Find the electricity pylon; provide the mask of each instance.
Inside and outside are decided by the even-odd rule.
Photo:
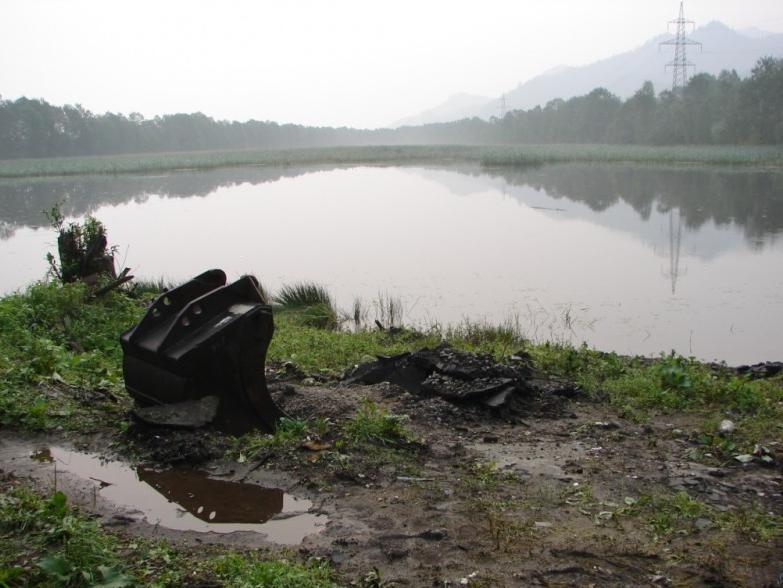
[[[682,228],[681,215],[679,209],[677,211],[676,228],[675,229],[674,207],[669,212],[669,229],[668,233],[669,241],[669,272],[662,272],[664,276],[670,280],[672,296],[676,294],[678,278],[687,273],[687,269],[681,269],[680,264],[680,258],[682,235]]]
[[[694,27],[694,22],[684,18],[684,10],[683,6],[684,2],[680,2],[679,18],[669,22],[669,25],[676,24],[676,37],[660,43],[659,46],[674,46],[675,50],[674,59],[665,65],[666,68],[672,67],[673,71],[673,79],[672,90],[685,87],[688,81],[688,67],[695,67],[695,65],[687,60],[686,49],[688,45],[697,46],[701,51],[702,44],[687,37],[685,29],[689,26]]]

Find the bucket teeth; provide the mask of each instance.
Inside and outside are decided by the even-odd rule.
[[[227,286],[224,271],[215,269],[203,273],[184,284],[162,294],[156,299],[140,322],[121,336],[124,378],[127,390],[141,408],[156,405],[179,405],[170,412],[178,414],[171,426],[200,426],[204,420],[203,409],[192,419],[188,419],[188,407],[203,405],[193,401],[215,396],[219,401],[212,420],[217,427],[229,433],[240,434],[259,428],[272,432],[283,413],[272,399],[267,388],[264,373],[266,353],[274,332],[272,311],[259,292],[257,280],[252,276],[245,276]]]

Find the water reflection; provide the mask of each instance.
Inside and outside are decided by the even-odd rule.
[[[409,168],[461,195],[480,192],[494,186],[524,204],[530,204],[528,192],[516,188],[531,188],[557,201],[584,203],[592,211],[602,213],[621,202],[629,204],[643,221],[648,221],[653,211],[664,213],[674,210],[689,232],[711,222],[719,226],[733,224],[742,228],[746,239],[753,247],[761,248],[783,232],[783,174],[753,171],[601,165],[568,164],[526,168],[484,168],[467,165],[433,168]],[[287,168],[234,168],[195,172],[183,172],[152,176],[132,175],[0,181],[0,238],[10,238],[19,227],[37,227],[47,224],[43,212],[58,204],[67,217],[81,217],[103,206],[129,202],[144,203],[152,194],[168,198],[205,197],[218,189],[246,184],[256,185],[323,171],[342,169],[347,167],[325,165]],[[532,206],[550,212],[566,212],[566,203],[559,206]]]
[[[139,277],[185,280],[211,267],[222,267],[233,277],[254,272],[270,290],[301,279],[321,282],[332,291],[340,308],[348,309],[357,296],[371,307],[380,294],[398,296],[404,307],[404,321],[423,326],[458,323],[467,318],[492,322],[515,321],[531,338],[563,340],[626,353],[654,354],[672,349],[704,358],[740,363],[779,359],[779,333],[783,323],[783,248],[783,174],[725,170],[583,165],[561,165],[527,169],[490,169],[461,165],[432,167],[382,166],[231,169],[152,176],[99,177],[0,183],[0,221],[6,225],[7,238],[0,240],[0,291],[8,292],[41,277],[45,270],[44,252],[55,248],[53,231],[30,228],[42,224],[41,211],[62,200],[65,213],[76,217],[92,211],[108,225],[110,242],[120,244],[119,259]]]
[[[718,226],[731,224],[741,227],[749,245],[760,248],[773,241],[783,230],[783,174],[763,172],[706,168],[668,168],[641,166],[569,164],[526,168],[458,168],[460,175],[445,173],[441,170],[427,170],[424,176],[447,185],[456,193],[467,194],[486,190],[488,178],[498,181],[494,184],[511,197],[529,205],[531,201],[529,187],[548,196],[554,202],[536,208],[553,212],[574,210],[567,202],[584,203],[590,211],[604,214],[621,202],[630,205],[643,221],[649,221],[653,212],[664,213],[675,210],[684,223],[686,231],[693,231],[710,222]]]
[[[236,186],[245,183],[255,185],[294,177],[324,169],[334,169],[334,166],[326,167],[309,166],[284,168],[248,167],[189,172],[181,172],[158,175],[79,176],[71,178],[44,178],[9,180],[0,180],[0,239],[11,238],[18,228],[46,226],[47,222],[44,212],[57,205],[67,217],[80,217],[91,213],[103,206],[123,204],[129,202],[144,203],[153,195],[175,198],[205,197],[220,188]]]
[[[294,497],[280,489],[211,478],[204,472],[182,469],[159,470],[142,466],[133,467],[123,462],[103,459],[96,455],[55,447],[31,449],[25,443],[6,443],[1,458],[12,468],[15,461],[25,455],[41,466],[27,472],[36,477],[49,472],[52,479],[57,476],[55,486],[65,492],[71,502],[79,504],[85,499],[91,499],[91,507],[126,513],[135,518],[141,517],[149,523],[176,530],[219,533],[250,531],[265,534],[270,541],[292,545],[300,543],[305,536],[319,532],[327,520],[325,516],[307,512],[313,506],[311,501]],[[107,501],[107,506],[97,504],[99,498]]]
[[[252,484],[245,484],[210,478],[206,473],[198,471],[182,470],[157,470],[153,468],[139,467],[135,470],[139,480],[148,484],[160,492],[170,501],[178,504],[200,520],[212,523],[244,523],[248,524],[263,523],[283,511],[284,493],[281,489],[264,487]]]

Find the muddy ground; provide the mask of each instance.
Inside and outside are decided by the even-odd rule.
[[[389,383],[329,387],[277,384],[272,395],[291,417],[328,419],[336,432],[366,397],[396,414],[409,416],[406,425],[419,440],[401,447],[367,447],[362,451],[335,450],[333,437],[327,432],[322,440],[331,446],[317,452],[299,447],[276,451],[268,450],[242,463],[221,456],[199,466],[213,477],[285,488],[291,495],[312,500],[311,514],[326,516],[296,548],[303,557],[316,556],[329,559],[346,583],[359,580],[376,568],[384,586],[783,586],[783,540],[754,535],[751,523],[741,528],[727,524],[731,512],[783,513],[783,475],[779,465],[716,463],[699,443],[696,417],[656,416],[643,425],[624,420],[607,406],[579,396],[529,408],[528,414],[505,418],[484,407],[454,404],[440,398],[413,395]],[[261,533],[246,532],[223,534],[170,530],[121,511],[86,486],[78,503],[95,511],[117,532],[166,537],[185,549],[210,543],[277,553],[281,548]],[[78,440],[79,448],[109,454],[125,453],[165,462],[194,450],[194,461],[221,455],[227,445],[218,435],[168,432],[146,445],[131,433],[127,439],[94,438]],[[52,439],[3,435],[4,468],[49,484],[27,461],[6,459],[16,450],[53,443]],[[683,491],[707,506],[685,508],[672,506],[671,498]]]

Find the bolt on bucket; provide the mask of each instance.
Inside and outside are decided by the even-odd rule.
[[[214,269],[203,273],[184,284],[160,295],[137,325],[121,335],[124,377],[127,391],[140,407],[133,412],[143,421],[154,424],[193,427],[212,422],[220,429],[236,435],[258,428],[273,432],[279,419],[285,415],[273,401],[267,388],[264,372],[266,354],[274,329],[271,307],[264,300],[258,288],[258,281],[252,276],[245,276],[227,286],[224,271]]]

